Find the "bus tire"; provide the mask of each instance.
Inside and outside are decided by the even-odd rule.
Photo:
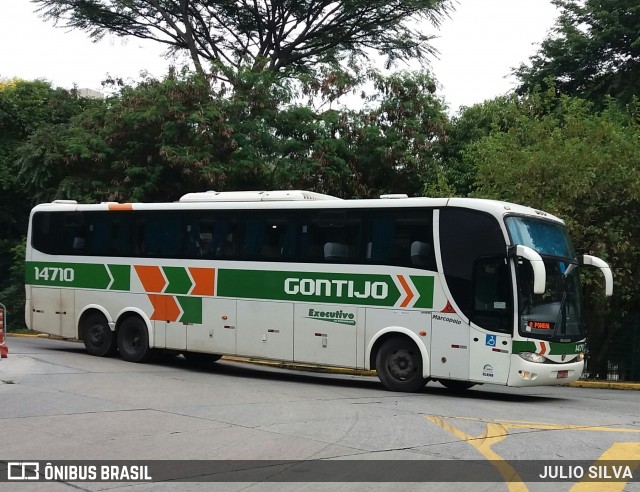
[[[82,331],[81,335],[87,352],[92,355],[102,357],[111,355],[115,352],[117,345],[117,341],[115,333],[111,330],[104,315],[100,313],[95,312],[88,315],[82,322]]]
[[[446,388],[451,391],[457,392],[461,392],[471,388],[477,384],[466,381],[454,380],[440,379],[439,382]]]
[[[133,362],[143,362],[149,358],[151,351],[149,347],[147,326],[141,318],[137,316],[129,316],[121,324],[118,331],[117,342],[121,358],[126,361]]]
[[[428,379],[423,377],[422,373],[423,369],[422,357],[418,348],[414,342],[405,337],[394,337],[385,341],[378,351],[376,358],[376,370],[379,378],[386,388],[392,391],[413,392],[421,390],[426,384]]]

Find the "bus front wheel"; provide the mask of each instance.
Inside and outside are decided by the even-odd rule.
[[[149,347],[147,327],[143,320],[136,316],[132,316],[125,319],[119,328],[117,337],[119,354],[123,360],[131,362],[142,362],[148,359],[151,351]]]
[[[106,318],[100,313],[92,313],[87,316],[83,323],[82,332],[82,339],[88,353],[92,355],[102,357],[110,355],[114,353],[116,348],[116,338],[115,333],[111,331]]]
[[[417,392],[426,385],[428,379],[423,377],[422,372],[423,368],[421,355],[418,348],[415,343],[407,338],[395,337],[384,342],[377,353],[376,360],[376,370],[379,378],[387,389],[394,391],[411,392]]]

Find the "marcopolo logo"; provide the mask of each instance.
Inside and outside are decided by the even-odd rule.
[[[314,309],[309,309],[307,319],[310,319],[328,322],[348,325],[351,326],[355,326],[356,324],[355,314],[341,310],[333,311],[321,311]]]
[[[387,283],[383,282],[362,281],[357,283],[352,280],[342,280],[286,278],[284,284],[284,289],[287,294],[294,295],[301,294],[304,296],[321,296],[341,298],[341,297],[365,299],[369,298],[378,299],[386,299],[389,293],[389,289]]]

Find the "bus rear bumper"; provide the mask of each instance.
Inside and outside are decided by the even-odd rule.
[[[524,360],[518,354],[511,354],[511,360],[510,371],[507,383],[508,386],[520,387],[533,386],[564,385],[574,382],[579,379],[583,371],[584,365],[584,361],[557,364],[553,363],[535,363]]]

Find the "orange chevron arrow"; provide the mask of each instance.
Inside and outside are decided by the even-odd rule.
[[[215,269],[211,268],[189,268],[189,271],[195,283],[195,285],[189,295],[209,296],[214,296],[215,274]]]
[[[163,291],[167,283],[167,282],[161,271],[160,267],[156,266],[140,265],[134,265],[135,270],[142,283],[145,292],[159,293]]]
[[[547,351],[547,347],[545,343],[546,342],[540,342],[541,350],[539,354],[542,355],[544,355]]]
[[[150,318],[152,320],[166,321],[168,322],[177,320],[181,313],[181,310],[174,296],[168,296],[149,294],[148,297],[153,306],[154,310]]]
[[[397,275],[398,279],[400,282],[407,296],[402,302],[399,307],[407,307],[415,296],[413,292],[409,286],[408,283],[405,278],[401,275]]]

